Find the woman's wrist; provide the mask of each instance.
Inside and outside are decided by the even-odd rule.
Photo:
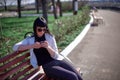
[[[56,55],[53,53],[55,53],[53,49],[52,50],[51,46],[47,46],[46,48],[51,56],[52,56]]]
[[[29,48],[34,48],[34,44],[33,44],[29,46],[31,47]]]
[[[30,49],[30,45],[22,45],[18,47],[18,51],[23,51],[29,49]]]
[[[50,48],[49,44],[47,47],[46,45],[46,49],[49,49]]]

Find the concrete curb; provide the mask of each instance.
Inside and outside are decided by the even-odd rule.
[[[73,41],[61,52],[59,53],[66,58],[68,57],[66,57],[78,44],[79,43],[80,43],[88,31],[92,22],[93,22],[93,18],[90,14],[90,18],[91,18],[89,22],[85,27],[81,33],[73,40],[75,41]]]

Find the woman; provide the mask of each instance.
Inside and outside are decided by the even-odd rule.
[[[25,50],[30,49],[30,61],[33,67],[36,68],[40,68],[41,64],[42,66],[44,71],[48,77],[57,78],[61,80],[63,79],[64,80],[82,80],[82,79],[77,71],[69,64],[63,60],[60,60],[60,56],[61,57],[58,53],[58,50],[54,36],[50,33],[45,20],[44,18],[40,18],[38,17],[34,22],[33,28],[34,34],[32,37],[28,37],[23,40],[20,42],[14,45],[13,50],[16,51],[21,51]]]

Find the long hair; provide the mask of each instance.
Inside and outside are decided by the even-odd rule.
[[[39,18],[36,18],[33,24],[34,37],[35,36],[37,36],[36,29],[37,26],[42,27],[46,27],[47,30],[44,32],[49,34],[52,35],[49,30],[46,20],[42,17],[37,17]]]

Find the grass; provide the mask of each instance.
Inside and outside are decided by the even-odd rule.
[[[32,31],[32,27],[33,21],[36,17],[26,17],[20,18],[20,19],[16,17],[11,17],[13,18],[2,18],[0,21],[1,25],[0,23],[0,27],[2,27],[2,28],[1,32],[2,30],[1,36],[2,34],[0,42],[0,52],[3,52],[1,53],[0,54],[1,55],[5,55],[11,52],[12,52],[12,48],[13,44],[14,44],[19,41],[23,39],[25,33],[29,31]]]
[[[19,18],[15,17],[5,18],[1,18],[0,21],[0,57],[1,57],[12,52],[12,46],[16,43],[24,39],[24,34],[27,32],[32,31],[33,22],[36,18],[36,16],[32,16],[30,17],[25,17]],[[78,27],[67,34],[63,36],[62,40],[58,41],[57,40],[57,44],[60,52],[61,51],[66,47],[66,46],[70,44],[70,42],[74,40],[77,35],[82,31],[85,25],[85,24],[83,25],[77,25],[80,27]],[[54,25],[55,21],[55,20],[53,16],[48,16],[48,22],[49,22],[48,24],[49,28],[52,32],[54,35],[53,28],[53,27],[57,27]],[[57,20],[61,19],[62,20],[66,20],[66,18],[71,18],[66,16],[64,17],[62,17]],[[60,32],[59,34],[61,34]]]

